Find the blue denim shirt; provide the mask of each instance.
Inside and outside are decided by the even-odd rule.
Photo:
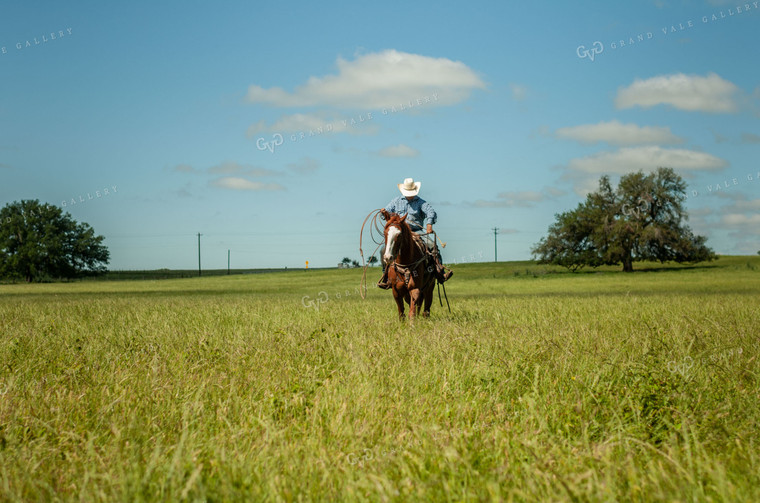
[[[415,197],[410,203],[404,196],[399,196],[389,202],[385,209],[389,212],[396,213],[403,216],[404,214],[408,215],[406,220],[413,232],[422,233],[426,232],[426,226],[435,224],[437,220],[437,214],[431,205],[419,197]]]

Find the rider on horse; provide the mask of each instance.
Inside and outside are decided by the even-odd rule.
[[[411,178],[407,178],[398,187],[402,195],[390,201],[385,209],[389,213],[395,213],[401,215],[407,214],[406,221],[413,232],[419,236],[430,254],[434,259],[436,277],[440,283],[447,281],[454,273],[442,265],[439,251],[436,245],[432,225],[436,223],[437,217],[436,212],[430,204],[417,196],[421,186],[421,182],[416,182]],[[383,276],[376,286],[385,289],[391,288],[388,282],[387,264],[384,264]]]

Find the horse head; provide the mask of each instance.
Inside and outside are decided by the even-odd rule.
[[[403,238],[411,232],[406,222],[407,214],[402,217],[395,213],[389,214],[386,210],[382,210],[383,217],[386,221],[384,232],[386,246],[383,254],[383,258],[386,263],[390,263],[395,259],[399,252]]]

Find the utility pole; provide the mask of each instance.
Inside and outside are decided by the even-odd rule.
[[[498,228],[494,228],[492,229],[494,232],[494,262],[497,262],[497,240]]]
[[[200,241],[201,233],[199,233],[197,234],[198,238],[198,264],[199,278],[201,275],[201,254]]]
[[[228,248],[228,276],[230,273],[230,251]]]

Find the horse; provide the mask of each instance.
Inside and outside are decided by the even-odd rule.
[[[428,263],[428,255],[424,243],[411,229],[406,220],[406,215],[390,214],[384,208],[381,212],[386,224],[384,228],[385,246],[382,258],[388,269],[388,280],[392,287],[392,292],[398,308],[399,319],[404,319],[405,301],[410,307],[409,318],[411,321],[418,315],[424,301],[423,317],[429,317],[433,298],[433,292],[436,280],[433,273],[434,269]]]

